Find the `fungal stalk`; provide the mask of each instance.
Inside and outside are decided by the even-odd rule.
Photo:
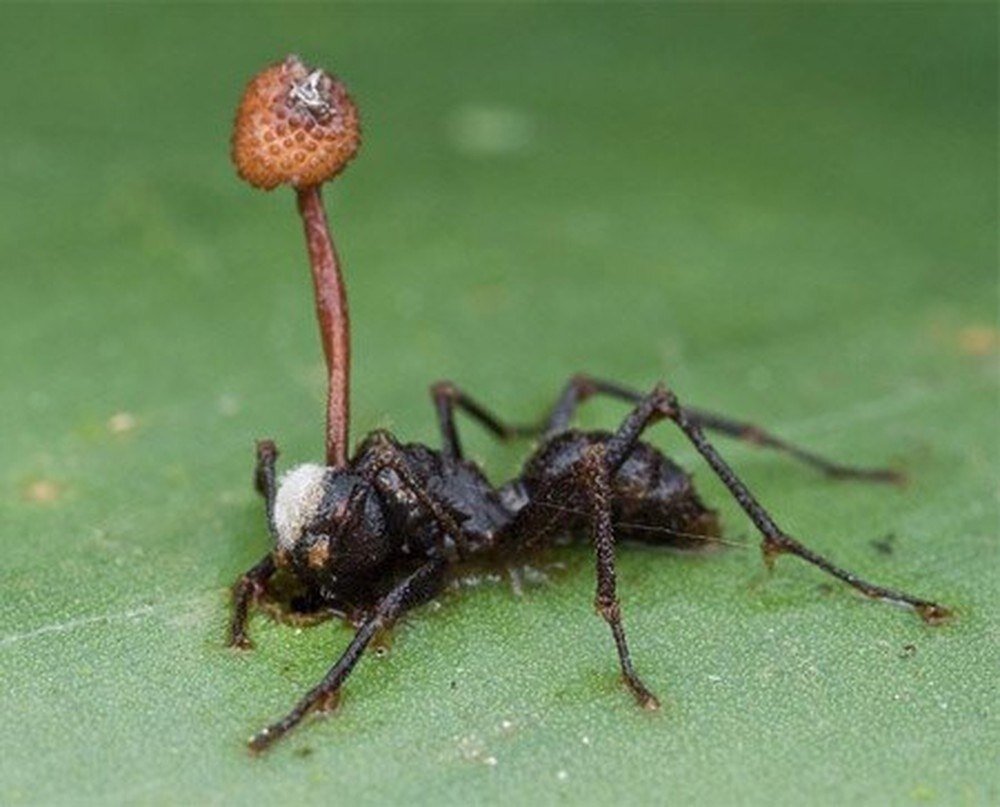
[[[295,188],[299,213],[302,217],[315,294],[316,309],[328,378],[326,425],[326,465],[341,468],[347,463],[349,432],[350,342],[347,300],[340,264],[329,228],[320,191],[321,184],[339,174],[356,153],[361,140],[357,109],[344,84],[328,72],[309,68],[295,55],[258,73],[247,86],[237,112],[232,140],[232,157],[240,177],[259,189],[270,190],[284,184]]]

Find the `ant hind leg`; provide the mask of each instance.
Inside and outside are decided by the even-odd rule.
[[[819,471],[830,478],[881,482],[900,483],[904,481],[904,475],[891,469],[851,466],[827,459],[813,452],[786,441],[751,423],[700,409],[685,407],[687,418],[701,427],[753,445],[777,451]],[[547,419],[543,432],[549,437],[566,430],[580,405],[593,396],[602,395],[637,405],[641,403],[645,395],[636,390],[614,382],[579,374],[569,379]]]
[[[672,420],[696,448],[763,536],[762,549],[766,563],[770,566],[777,555],[786,553],[795,555],[844,582],[869,597],[910,607],[929,623],[938,623],[950,617],[949,609],[932,601],[922,599],[906,593],[873,584],[838,566],[782,531],[768,513],[706,438],[699,422],[682,407],[673,393],[660,385],[647,395],[626,419],[618,431],[607,443],[608,465],[612,472],[623,462],[643,431],[651,424],[664,418]]]
[[[576,478],[577,487],[582,491],[590,506],[590,518],[596,563],[596,579],[595,608],[609,625],[615,642],[623,679],[639,705],[644,709],[655,710],[661,705],[658,700],[639,677],[633,666],[623,624],[620,605],[616,590],[615,545],[611,504],[612,500],[611,475],[604,446],[599,444],[590,448],[582,461],[573,472]]]

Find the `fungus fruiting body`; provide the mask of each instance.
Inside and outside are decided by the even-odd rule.
[[[339,174],[359,150],[360,128],[357,109],[343,82],[325,71],[308,67],[294,54],[256,74],[249,83],[238,107],[232,140],[232,157],[240,177],[256,187],[267,191],[286,184],[295,188],[299,212],[302,217],[313,280],[317,315],[328,374],[328,394],[326,436],[326,461],[329,466],[343,467],[348,451],[350,350],[349,321],[346,293],[339,261],[324,209],[319,186]]]

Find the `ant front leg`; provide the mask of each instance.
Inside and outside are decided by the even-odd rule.
[[[234,587],[233,592],[234,607],[230,627],[229,646],[241,649],[249,649],[253,646],[246,631],[250,605],[263,593],[269,580],[273,576],[276,569],[272,555],[269,553],[241,577]]]
[[[276,570],[273,556],[269,553],[239,578],[233,589],[234,608],[230,628],[229,646],[247,649],[253,645],[246,632],[250,604],[263,593],[267,583]],[[276,476],[275,467],[278,451],[272,440],[262,440],[257,443],[257,461],[254,476],[254,487],[264,497],[268,527],[273,540],[277,541],[277,534],[274,522],[274,504],[276,492]]]
[[[358,629],[350,644],[319,684],[308,692],[285,717],[265,728],[252,737],[248,743],[251,751],[260,752],[282,737],[303,720],[309,712],[331,702],[359,660],[364,650],[378,632],[392,623],[405,611],[432,597],[440,590],[445,562],[441,559],[436,559],[424,564],[407,577],[379,602],[371,616]]]
[[[462,451],[455,420],[455,408],[460,409],[484,426],[495,436],[502,441],[522,436],[533,436],[541,432],[540,428],[536,426],[513,425],[505,422],[470,397],[450,381],[437,381],[430,388],[442,436],[442,450],[445,455],[454,459],[462,459]]]
[[[391,485],[380,478],[380,474],[387,469],[393,471],[402,484],[420,503],[431,515],[445,534],[450,535],[455,544],[455,551],[449,551],[442,541],[438,548],[442,555],[450,560],[462,559],[468,556],[469,549],[465,533],[443,504],[430,493],[425,482],[421,479],[405,454],[389,433],[378,432],[373,435],[375,448],[374,456],[369,462],[366,473],[373,484],[377,485],[383,494],[392,497],[396,492]]]
[[[589,450],[577,471],[579,482],[589,502],[593,540],[596,560],[597,583],[595,601],[595,607],[611,628],[615,643],[624,680],[641,707],[653,710],[660,708],[659,702],[638,676],[633,667],[622,621],[621,610],[616,591],[615,542],[612,521],[610,473],[604,447],[598,444]]]
[[[661,385],[644,398],[608,443],[608,464],[614,470],[624,461],[639,435],[649,424],[667,417],[677,425],[707,462],[763,536],[762,547],[765,561],[770,568],[776,555],[787,553],[795,555],[837,578],[871,598],[905,605],[913,609],[928,623],[938,623],[951,615],[948,609],[934,602],[915,597],[906,593],[873,584],[838,566],[783,532],[749,490],[706,438],[699,423],[679,403],[675,395]]]
[[[833,461],[784,440],[751,423],[696,408],[685,407],[687,419],[701,427],[747,443],[781,452],[805,464],[834,479],[853,479],[877,482],[901,483],[905,480],[903,474],[890,469],[850,466]],[[580,374],[570,379],[548,417],[544,429],[545,435],[550,437],[567,429],[580,405],[590,397],[602,395],[638,405],[644,399],[644,394],[615,382],[594,378]]]

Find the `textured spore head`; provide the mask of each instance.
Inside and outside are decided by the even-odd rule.
[[[237,111],[232,139],[232,157],[240,176],[256,187],[270,190],[284,183],[300,188],[318,185],[338,174],[355,155],[360,144],[360,127],[357,109],[344,84],[334,76],[320,69],[310,69],[295,55],[256,74],[248,84]]]

